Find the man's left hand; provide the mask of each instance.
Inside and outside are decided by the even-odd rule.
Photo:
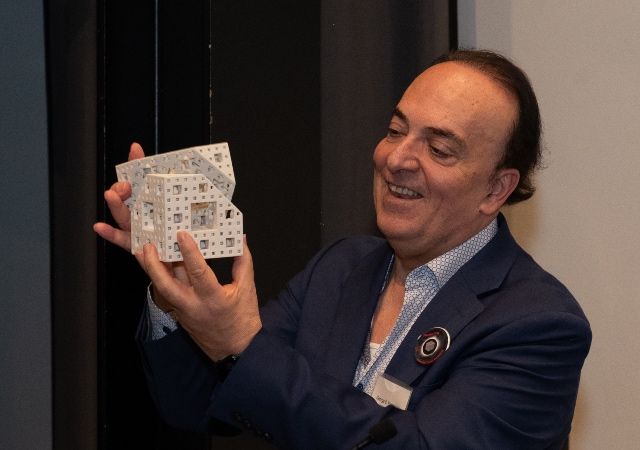
[[[245,238],[242,255],[235,258],[232,269],[232,283],[221,286],[216,276],[204,259],[192,237],[186,232],[178,232],[177,239],[184,262],[184,266],[190,285],[179,279],[159,260],[157,250],[153,244],[145,244],[143,254],[144,267],[154,284],[155,288],[170,305],[172,314],[200,347],[213,361],[218,361],[232,354],[239,354],[246,348],[262,326],[259,314],[252,259]]]

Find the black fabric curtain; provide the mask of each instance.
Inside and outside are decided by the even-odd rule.
[[[144,300],[147,279],[129,255],[97,240],[90,229],[94,220],[110,219],[102,201],[102,191],[115,181],[114,165],[125,160],[130,142],[140,141],[149,153],[220,141],[229,141],[237,180],[234,203],[243,211],[261,302],[273,296],[321,246],[347,234],[375,233],[371,193],[372,154],[375,144],[384,135],[391,111],[409,82],[435,57],[455,44],[455,1],[385,0],[240,1],[236,0],[127,2],[48,0],[46,6],[52,208],[52,266],[54,390],[54,448],[229,449],[258,449],[262,445],[250,436],[215,438],[169,429],[157,416],[147,391],[133,336]],[[211,262],[224,278],[228,272],[228,262],[218,260]]]
[[[410,82],[436,57],[455,46],[456,2],[410,0],[406,1],[356,1],[326,0],[322,3],[321,55],[322,93],[322,241],[327,244],[342,236],[361,233],[376,233],[372,195],[372,156],[375,145],[384,136],[393,108]]]

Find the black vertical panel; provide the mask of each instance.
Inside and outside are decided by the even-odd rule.
[[[209,93],[211,55],[209,45],[211,36],[210,31],[210,6],[208,1],[191,0],[178,2],[172,1],[158,1],[157,26],[156,32],[157,40],[157,89],[156,93],[158,150],[162,152],[209,143],[209,121],[211,105]]]
[[[448,0],[449,9],[448,7],[449,31],[449,48],[452,50],[457,49],[459,44],[458,39],[458,0]]]
[[[320,244],[320,122],[319,1],[248,1],[218,0],[213,3],[212,24],[213,46],[213,116],[212,121],[213,141],[229,141],[237,182],[234,203],[243,211],[246,235],[253,255],[259,296],[262,301],[276,294],[290,277],[300,269]]]
[[[145,278],[133,259],[122,251],[99,240],[100,256],[100,363],[99,380],[100,384],[99,449],[130,447],[150,448],[144,444],[153,440],[157,420],[148,396],[133,338],[135,328],[144,296]],[[152,2],[115,2],[101,1],[100,91],[100,147],[101,161],[98,193],[102,192],[115,181],[114,164],[126,161],[129,144],[133,139],[152,149],[154,130],[153,40],[154,11]],[[112,221],[101,200],[102,209],[100,220]]]
[[[52,0],[45,2],[46,32],[51,224],[51,276],[53,364],[53,448],[68,449],[90,448],[96,444],[98,390],[96,380],[97,368],[96,243],[91,227],[96,214],[95,182],[96,152],[96,2],[92,0]],[[30,286],[24,285],[25,295],[29,295]]]
[[[142,144],[148,154],[181,146],[206,143],[208,138],[207,95],[199,86],[208,78],[208,57],[203,58],[201,49],[208,49],[209,38],[208,3],[199,1],[179,2],[115,2],[103,1],[101,5],[100,112],[100,144],[101,164],[98,190],[102,192],[115,181],[115,165],[126,161],[130,143],[136,141]],[[144,301],[148,279],[133,258],[118,248],[101,242],[100,311],[100,448],[106,449],[134,448],[147,449],[208,449],[207,436],[171,429],[160,420],[149,396],[134,338]],[[103,207],[101,215],[110,220],[107,210]]]

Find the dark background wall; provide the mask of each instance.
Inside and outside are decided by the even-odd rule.
[[[2,178],[3,236],[10,236],[2,268],[3,286],[11,326],[2,327],[2,377],[13,380],[2,385],[2,416],[15,419],[0,430],[1,448],[104,448],[210,448],[210,438],[167,428],[157,416],[146,389],[133,338],[148,281],[129,255],[96,239],[90,228],[95,220],[109,220],[101,194],[115,179],[114,165],[126,159],[129,145],[135,139],[151,154],[221,140],[229,141],[238,183],[233,202],[243,211],[261,302],[274,295],[320,246],[346,234],[374,232],[370,194],[371,154],[376,141],[384,135],[390,112],[405,86],[430,59],[450,47],[451,2],[390,1],[250,1],[118,2],[102,0],[50,0],[3,8],[3,55],[17,64],[3,66],[2,112]],[[217,443],[227,448],[258,448],[247,436]],[[10,194],[20,187],[33,194],[26,203],[16,203]],[[211,263],[220,274],[228,273],[228,261],[216,260]],[[44,51],[46,47],[47,103],[44,94]]]
[[[99,144],[100,171],[98,184],[105,188],[115,181],[114,165],[126,160],[130,142],[140,142],[148,153],[162,152],[212,142],[229,141],[237,183],[233,201],[243,211],[246,234],[253,253],[259,297],[263,301],[276,294],[289,276],[298,271],[320,244],[319,42],[318,37],[319,3],[287,2],[286,8],[277,8],[272,2],[188,1],[130,4],[102,3],[102,55],[99,59],[100,129],[105,131]],[[105,424],[100,443],[108,449],[132,444],[154,448],[203,448],[208,438],[169,429],[158,419],[148,396],[133,339],[148,281],[130,256],[112,246],[99,243],[101,336],[105,344],[100,356],[101,421]],[[229,260],[211,260],[211,264],[223,279],[228,279]],[[99,216],[108,217],[104,207]]]
[[[322,195],[323,243],[327,244],[342,236],[360,233],[372,233],[376,232],[371,192],[372,178],[372,152],[378,141],[385,135],[392,110],[407,86],[431,61],[451,47],[455,47],[455,1],[352,1],[328,0],[322,2],[321,19],[321,64],[322,84],[321,89]]]

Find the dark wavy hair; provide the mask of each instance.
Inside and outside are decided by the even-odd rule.
[[[531,197],[535,191],[532,179],[533,172],[540,166],[541,158],[541,122],[539,108],[535,94],[528,78],[524,72],[507,58],[494,52],[485,50],[454,50],[436,59],[431,65],[447,62],[455,62],[472,67],[486,74],[507,89],[518,100],[518,116],[505,149],[504,155],[497,168],[516,168],[520,174],[520,179],[516,188],[506,201],[507,204],[514,204],[525,200]]]

